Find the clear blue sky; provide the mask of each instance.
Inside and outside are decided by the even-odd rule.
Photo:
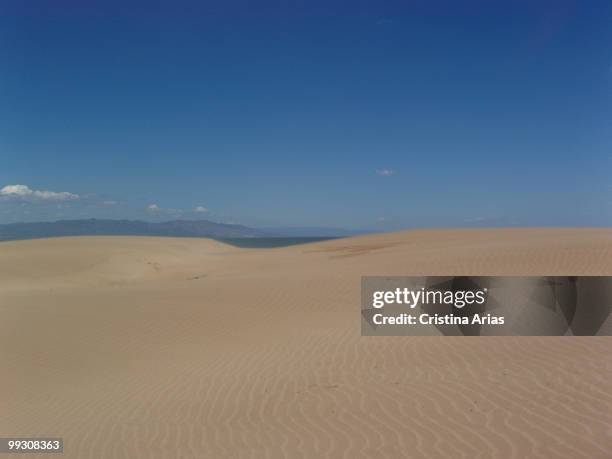
[[[316,226],[387,229],[416,226],[567,225],[612,225],[612,3],[606,1],[448,2],[431,1],[217,2],[105,2],[7,0],[0,3],[0,208],[0,222],[90,217],[151,219],[200,218],[264,226]]]

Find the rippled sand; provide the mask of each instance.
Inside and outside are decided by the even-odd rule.
[[[530,275],[612,275],[612,231],[607,229],[417,230],[358,237],[276,249],[240,249],[210,240],[130,237],[82,237],[0,243],[0,436],[59,436],[65,439],[65,456],[74,458],[265,457],[421,457],[612,458],[612,338],[360,337],[360,276],[365,275]]]

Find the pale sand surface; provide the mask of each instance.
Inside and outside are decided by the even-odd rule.
[[[118,237],[84,237],[0,243],[0,436],[62,436],[67,458],[267,457],[421,457],[612,458],[612,338],[365,337],[360,336],[360,276],[365,275],[531,275],[612,275],[612,229],[496,229],[492,230],[432,230],[373,235],[277,249],[239,249],[205,239]]]

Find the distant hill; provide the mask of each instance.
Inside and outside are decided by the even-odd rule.
[[[315,227],[268,227],[266,228],[260,228],[260,230],[271,236],[280,237],[342,237],[360,235],[371,233],[374,231],[360,230],[353,230],[341,228]]]
[[[0,225],[0,240],[15,240],[67,236],[112,235],[166,236],[181,237],[239,238],[269,237],[266,232],[240,225],[216,223],[208,220],[178,220],[158,223],[133,220],[84,219],[85,220],[63,220],[52,222],[17,223]]]

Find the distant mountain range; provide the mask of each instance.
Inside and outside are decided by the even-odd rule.
[[[41,222],[0,224],[0,241],[69,236],[116,235],[191,237],[206,237],[218,239],[231,238],[299,237],[321,236],[326,237],[351,235],[356,233],[345,230],[318,228],[273,228],[259,229],[251,228],[241,225],[218,223],[206,220],[177,220],[159,223],[134,220],[85,219],[81,220],[63,220],[51,222]]]
[[[370,233],[373,231],[357,230],[350,230],[342,228],[312,227],[268,227],[259,229],[269,235],[281,237],[343,237]]]
[[[0,225],[0,240],[10,240],[68,236],[109,235],[169,236],[182,237],[238,238],[243,237],[263,237],[267,234],[255,229],[240,225],[225,224],[202,220],[193,221],[187,220],[178,220],[158,223],[133,220],[119,220],[87,219],[85,220],[63,220],[52,222],[17,223]]]

